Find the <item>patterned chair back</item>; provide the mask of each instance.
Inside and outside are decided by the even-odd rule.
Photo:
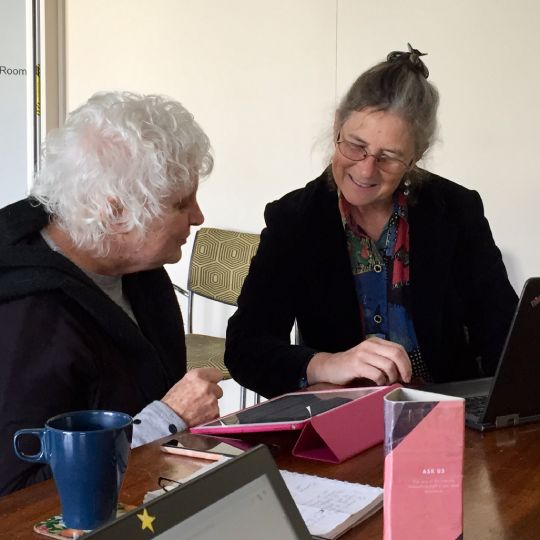
[[[251,261],[257,250],[260,238],[258,234],[238,232],[214,228],[202,228],[197,231],[192,252],[188,282],[188,290],[192,293],[230,305],[236,305],[245,278],[248,272]]]

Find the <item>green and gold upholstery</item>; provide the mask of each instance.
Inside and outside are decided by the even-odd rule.
[[[204,367],[215,367],[221,370],[226,380],[230,375],[224,364],[225,338],[193,333],[193,296],[197,295],[229,305],[236,305],[243,282],[248,272],[251,261],[257,250],[259,242],[259,235],[213,228],[201,228],[196,234],[191,257],[187,291],[176,285],[175,289],[188,298],[187,330],[186,339],[188,369]]]
[[[257,250],[259,242],[259,235],[212,228],[202,228],[197,232],[192,253],[188,283],[188,291],[230,305],[235,305],[244,280],[248,272],[251,261]]]

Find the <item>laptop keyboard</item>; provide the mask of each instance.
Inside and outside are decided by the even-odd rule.
[[[466,414],[478,417],[482,416],[485,410],[487,403],[488,395],[483,395],[481,396],[477,396],[469,397],[465,398],[465,406]]]

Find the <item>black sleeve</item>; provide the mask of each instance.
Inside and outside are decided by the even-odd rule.
[[[494,241],[489,224],[485,216],[481,198],[476,191],[472,191],[466,206],[462,210],[462,214],[466,218],[459,244],[462,249],[456,256],[461,259],[459,280],[462,290],[461,295],[465,309],[465,321],[472,350],[476,351],[484,375],[493,375],[496,369],[502,348],[504,344],[518,300],[517,296],[509,281],[501,253]]]
[[[294,209],[285,209],[282,202],[267,204],[265,215],[267,227],[263,230],[258,250],[252,261],[249,273],[244,283],[238,302],[238,309],[228,322],[225,362],[231,374],[241,385],[251,389],[266,397],[271,397],[299,389],[300,379],[304,376],[308,361],[316,351],[312,348],[290,344],[290,335],[297,313],[297,303],[298,281],[301,275],[301,263],[299,237],[300,225],[294,215]]]
[[[50,477],[49,469],[46,465],[34,464],[18,459],[13,450],[13,435],[17,429],[43,427],[46,420],[60,413],[89,408],[92,404],[93,382],[98,378],[92,356],[92,339],[70,307],[70,300],[60,293],[45,293],[0,304],[0,326],[2,334],[2,374],[0,381],[0,496]],[[37,439],[30,437],[19,445],[25,453],[37,453]]]

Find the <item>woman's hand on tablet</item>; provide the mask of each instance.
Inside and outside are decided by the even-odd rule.
[[[346,351],[332,354],[322,352],[314,355],[307,368],[307,377],[309,385],[325,382],[343,385],[349,383],[355,379],[362,378],[369,379],[377,385],[383,385],[392,384],[399,381],[409,382],[412,375],[412,369],[410,360],[404,348],[399,344],[376,337],[372,337],[365,340],[358,345]]]
[[[219,416],[218,400],[224,393],[217,383],[223,379],[221,371],[215,368],[198,368],[191,370],[167,392],[161,401],[170,407],[176,414],[180,416],[189,427],[195,426],[214,419]]]

